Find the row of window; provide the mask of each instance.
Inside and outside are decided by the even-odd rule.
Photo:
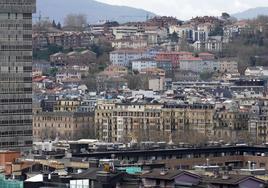
[[[10,126],[15,126],[28,124],[32,124],[32,120],[30,119],[26,120],[4,120],[0,121],[0,127],[3,126],[7,125]]]
[[[34,123],[35,124],[32,126],[36,127],[40,127],[38,128],[42,127],[46,127],[57,128],[71,128],[73,126],[74,128],[78,128],[78,125],[77,124],[73,125],[69,124],[70,125],[64,124],[65,125],[57,124],[52,124],[54,123],[50,124],[46,124],[46,122],[44,125],[39,123]],[[89,126],[86,125],[79,125],[79,127],[85,128]]]
[[[2,51],[31,51],[32,49],[32,45],[2,45],[1,48]]]
[[[6,147],[11,147],[22,146],[18,144],[20,143],[18,142],[0,142],[0,147],[3,147],[1,148]],[[30,141],[25,141],[24,144],[26,146],[31,146],[32,145],[32,141],[28,140]]]
[[[1,82],[21,82],[28,83],[32,83],[32,77],[22,77],[24,78],[20,77],[2,77],[0,78]]]
[[[32,114],[32,109],[20,109],[16,110],[0,110],[1,115],[8,114]]]
[[[0,99],[0,104],[3,103],[32,103],[32,99],[30,98],[23,98],[21,99]]]
[[[32,88],[0,88],[0,94],[11,94],[26,93],[30,93],[32,92]]]
[[[23,131],[8,131],[0,132],[0,138],[3,137],[7,137],[22,136],[32,136],[32,130],[25,130]]]

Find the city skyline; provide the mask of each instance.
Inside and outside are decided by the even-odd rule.
[[[151,3],[151,1],[135,0],[97,0],[97,1],[113,5],[118,5],[127,6],[144,9],[155,13],[162,16],[166,15],[167,16],[174,16],[180,19],[189,19],[196,16],[202,16],[206,15],[217,16],[221,15],[222,12],[227,12],[233,14],[241,12],[247,10],[251,8],[262,7],[268,7],[268,1],[258,0],[254,1],[246,0],[219,0],[215,1],[211,0],[206,0],[200,4],[193,0],[169,0],[169,3],[163,0],[153,0],[154,4]]]

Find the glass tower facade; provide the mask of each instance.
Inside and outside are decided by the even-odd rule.
[[[0,149],[5,149],[26,151],[31,148],[32,144],[32,15],[36,10],[36,0],[0,0]]]

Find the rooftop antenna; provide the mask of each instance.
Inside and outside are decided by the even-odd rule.
[[[39,23],[42,19],[42,15],[40,10],[39,13],[39,18],[38,16]]]

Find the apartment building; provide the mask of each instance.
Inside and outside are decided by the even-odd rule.
[[[233,141],[241,139],[242,141],[242,137],[246,134],[248,130],[249,112],[247,111],[243,111],[238,109],[234,110],[222,108],[223,109],[219,109],[215,112],[214,119],[214,136],[220,139],[229,139],[229,141],[233,140]]]
[[[157,64],[155,60],[153,59],[147,58],[144,58],[140,59],[134,60],[131,62],[132,66],[132,70],[135,71],[139,71],[139,72],[143,69],[157,68]]]
[[[180,70],[189,71],[198,72],[196,73],[207,72],[214,72],[220,69],[220,67],[219,63],[213,60],[204,60],[199,57],[193,57],[194,56],[190,57],[182,58],[180,60]]]
[[[148,58],[152,57],[150,53],[145,50],[132,49],[129,49],[125,50],[117,50],[110,53],[110,62],[114,65],[123,66],[127,67],[131,66],[131,61],[138,59],[144,58]]]
[[[171,61],[173,69],[174,70],[178,68],[179,68],[180,64],[180,59],[183,58],[192,57],[193,54],[190,52],[160,52],[156,54],[156,60],[159,61]]]
[[[102,100],[104,101],[98,101],[95,113],[95,131],[97,134],[97,138],[109,142],[127,142],[134,138],[140,141],[159,141],[168,140],[172,135],[181,132],[192,130],[206,136],[211,136],[213,133],[213,122],[214,106],[207,104],[179,105],[168,105],[148,103],[117,103],[114,101]]]
[[[236,60],[232,59],[220,59],[218,60],[219,64],[220,67],[219,70],[221,73],[238,73],[238,62]]]
[[[130,104],[116,103],[113,101],[104,101],[98,101],[97,106],[95,113],[95,125],[97,136],[101,140],[109,142],[123,142],[130,141],[134,137],[140,140],[144,140],[153,139],[152,137],[159,137],[153,134],[158,134],[160,130],[161,120],[161,111],[162,105],[154,104]],[[150,137],[148,136],[151,135],[151,139]]]
[[[253,105],[250,111],[249,122],[248,121],[249,126],[249,130],[248,128],[249,133],[251,136],[251,138],[260,143],[267,143],[268,141],[268,108],[267,101],[260,101],[260,102]]]
[[[54,112],[77,112],[82,102],[80,100],[76,99],[62,99],[58,100],[54,106]]]
[[[56,81],[59,82],[80,82],[82,77],[81,73],[77,71],[73,71],[64,70],[60,71],[56,74]]]
[[[122,39],[126,37],[128,37],[134,35],[138,32],[138,27],[132,26],[120,26],[118,27],[114,27],[112,28],[112,32],[115,37],[115,39]]]

